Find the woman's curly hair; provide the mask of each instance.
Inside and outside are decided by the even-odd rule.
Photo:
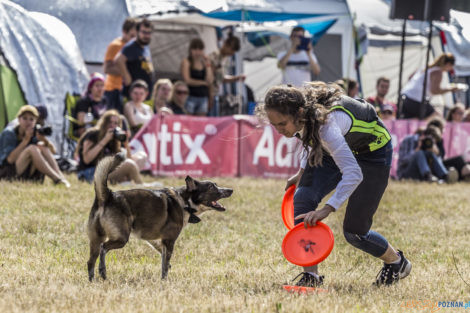
[[[285,85],[275,86],[269,89],[265,97],[264,104],[260,104],[256,109],[256,115],[262,119],[266,119],[266,111],[275,111],[281,114],[291,116],[296,123],[300,123],[303,127],[303,131],[300,139],[304,148],[308,151],[308,147],[312,148],[308,159],[311,166],[322,165],[323,151],[320,136],[320,127],[326,123],[327,116],[331,107],[340,99],[344,92],[337,84],[316,81],[307,84],[300,88]]]

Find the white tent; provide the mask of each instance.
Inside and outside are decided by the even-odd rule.
[[[54,129],[52,140],[55,144],[61,143],[62,133],[65,93],[81,93],[85,88],[88,78],[88,74],[83,61],[78,51],[78,47],[73,35],[66,25],[54,17],[42,14],[32,14],[21,7],[9,1],[0,0],[0,53],[6,61],[9,67],[16,73],[19,84],[23,92],[26,102],[33,105],[43,104],[47,107],[49,115],[47,121]]]

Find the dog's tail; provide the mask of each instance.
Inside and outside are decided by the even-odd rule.
[[[94,178],[95,193],[98,204],[101,208],[111,191],[108,187],[107,182],[109,173],[116,169],[126,158],[125,154],[126,153],[122,152],[117,154],[113,157],[107,157],[101,160],[98,164],[95,171]]]

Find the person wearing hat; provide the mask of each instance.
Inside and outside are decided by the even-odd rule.
[[[388,120],[395,120],[395,112],[394,107],[390,104],[383,104],[381,108],[379,109],[378,114],[379,116],[383,121]],[[376,109],[378,109],[377,107]]]
[[[39,115],[38,109],[31,105],[26,105],[21,107],[17,114],[18,124],[13,127],[7,127],[0,133],[0,179],[6,179],[10,180],[17,179],[43,182],[45,175],[51,178],[55,184],[61,184],[69,188],[70,184],[65,178],[56,161],[51,150],[53,147],[45,137],[36,131],[36,126]]]
[[[94,125],[108,108],[107,104],[107,100],[104,96],[105,89],[104,88],[104,76],[96,72],[92,74],[92,75],[87,87],[86,93],[77,103],[73,117],[78,121],[74,125],[74,132],[75,136],[80,137],[85,131],[85,130]]]

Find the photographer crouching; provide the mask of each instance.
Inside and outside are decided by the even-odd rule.
[[[400,144],[397,174],[399,179],[409,179],[432,182],[445,182],[452,183],[456,181],[459,175],[453,168],[451,172],[447,170],[443,163],[437,143],[442,141],[442,135],[440,129],[433,125],[428,125],[425,130],[420,129],[413,135],[406,136]]]
[[[109,176],[109,180],[113,183],[118,183],[128,181],[133,181],[137,184],[141,184],[142,180],[139,168],[135,161],[131,159],[129,143],[129,133],[122,130],[122,120],[118,111],[114,110],[109,110],[104,113],[98,121],[96,126],[87,130],[80,138],[75,153],[79,156],[78,179],[92,183],[96,166],[103,157],[113,155],[120,152],[123,148],[127,153],[127,159],[114,171]]]
[[[48,126],[44,126],[37,123],[39,116],[38,110],[34,106],[26,105],[21,107],[17,115],[17,122],[5,128],[0,135],[0,178],[10,180],[24,180],[44,182],[44,175],[50,177],[55,184],[61,184],[69,188],[70,184],[65,178],[58,165],[53,155],[55,152],[55,146],[45,137],[52,134],[52,129]]]

